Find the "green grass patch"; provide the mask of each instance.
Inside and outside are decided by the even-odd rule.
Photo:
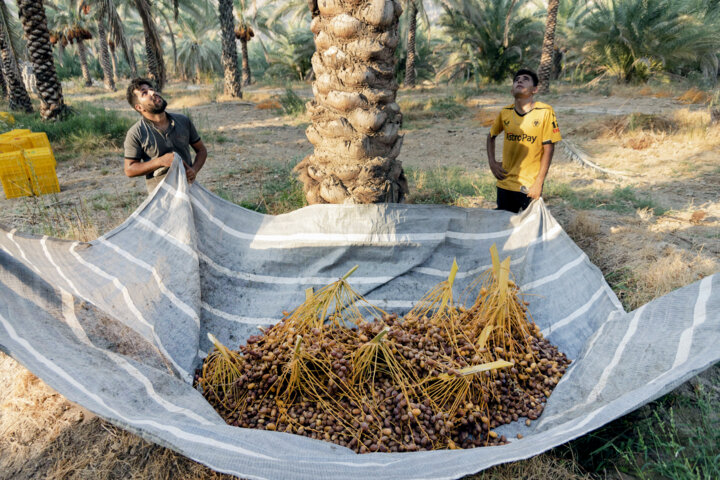
[[[695,480],[720,478],[720,397],[716,394],[720,386],[716,366],[704,377],[710,379],[693,381],[691,388],[683,387],[640,409],[605,426],[569,444],[569,454],[587,471],[598,473],[619,471],[639,479],[656,479]]]
[[[468,108],[463,104],[458,102],[456,98],[452,96],[444,96],[446,97],[432,98],[425,100],[402,100],[399,102],[404,120],[412,122],[413,121],[431,118],[442,118],[453,119],[461,116],[467,112]]]
[[[283,112],[287,115],[296,116],[303,114],[306,110],[306,101],[299,96],[290,88],[286,88],[285,92],[277,98],[282,107]]]
[[[12,128],[23,129],[29,129],[34,132],[45,132],[54,150],[59,150],[59,159],[65,158],[61,151],[76,152],[93,152],[99,149],[116,149],[122,146],[127,131],[134,122],[132,119],[119,115],[114,111],[110,111],[84,103],[79,103],[72,106],[73,113],[63,120],[53,121],[42,120],[39,113],[13,113],[17,123]]]
[[[567,184],[554,182],[549,179],[544,188],[543,196],[547,199],[559,198],[569,203],[573,208],[581,210],[600,209],[626,214],[631,213],[639,209],[651,209],[654,215],[663,215],[667,210],[654,202],[649,196],[638,191],[631,186],[617,187],[611,192],[605,192],[589,189],[579,189]]]
[[[464,169],[459,167],[440,167],[430,170],[420,170],[409,168],[404,171],[408,179],[410,192],[407,203],[424,204],[443,204],[459,206],[468,206],[474,203],[478,199],[493,200],[495,196],[495,179],[489,173],[479,172],[468,172]]]

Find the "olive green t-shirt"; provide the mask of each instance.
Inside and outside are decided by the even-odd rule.
[[[166,112],[171,124],[165,132],[161,132],[148,120],[142,118],[131,127],[127,133],[124,145],[124,153],[126,158],[145,162],[171,152],[177,152],[187,165],[193,166],[193,158],[190,151],[190,145],[199,141],[200,137],[190,119],[184,115]],[[153,178],[153,172],[146,175],[147,180]]]

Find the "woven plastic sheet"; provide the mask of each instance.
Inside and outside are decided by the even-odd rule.
[[[317,205],[279,216],[265,216],[225,202],[197,184],[189,187],[176,160],[165,181],[120,227],[90,243],[69,242],[0,229],[0,347],[61,394],[108,420],[151,441],[165,445],[216,470],[244,477],[285,479],[454,478],[501,463],[530,457],[588,432],[660,396],[720,359],[720,277],[715,275],[656,300],[631,313],[625,313],[600,272],[563,231],[539,200],[521,214],[440,206],[402,205]],[[530,296],[530,312],[546,336],[574,361],[551,396],[540,419],[527,428],[522,421],[500,428],[510,440],[509,445],[463,450],[361,455],[333,444],[284,433],[228,427],[190,383],[192,374],[211,347],[205,334],[210,331],[228,346],[236,347],[261,326],[279,322],[283,311],[303,301],[305,288],[326,285],[359,264],[350,282],[373,303],[388,311],[405,313],[429,288],[447,277],[453,258],[458,258],[457,292],[490,266],[489,247],[495,242],[502,258],[509,256],[516,283]]]

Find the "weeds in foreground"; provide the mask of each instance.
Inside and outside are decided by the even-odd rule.
[[[706,385],[699,381],[693,381],[692,388],[682,388],[645,407],[615,421],[596,431],[569,444],[570,449],[583,468],[593,472],[612,471],[617,470],[640,479],[670,478],[678,480],[712,479],[720,478],[720,418],[717,413],[720,409],[720,398],[717,394],[720,383],[716,378],[708,381]]]
[[[471,173],[459,167],[440,167],[430,170],[419,170],[408,168],[405,172],[410,185],[410,193],[407,199],[408,203],[423,204],[442,204],[466,207],[477,204],[478,200],[494,201],[495,195],[495,179],[488,172],[481,172]]]
[[[612,192],[605,192],[594,190],[578,188],[565,183],[558,183],[550,179],[546,182],[543,194],[545,199],[559,198],[569,203],[573,208],[581,210],[600,209],[626,214],[639,210],[647,209],[655,215],[663,215],[667,210],[655,203],[651,197],[642,194],[631,186],[619,187],[614,188]]]
[[[281,106],[283,111],[286,115],[297,116],[305,113],[306,108],[305,103],[307,103],[290,88],[286,88],[285,93],[281,95],[277,99]]]

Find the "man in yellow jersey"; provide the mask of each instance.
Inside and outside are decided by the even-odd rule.
[[[526,208],[532,200],[539,198],[542,194],[544,181],[550,166],[554,150],[554,144],[561,140],[560,130],[553,109],[548,105],[534,100],[534,95],[537,91],[538,78],[534,71],[521,69],[514,76],[511,92],[515,100],[513,104],[503,108],[494,123],[487,138],[487,152],[490,169],[497,180],[497,201],[498,209],[511,211],[516,213]],[[495,139],[503,130],[505,133],[502,162],[495,161]]]

